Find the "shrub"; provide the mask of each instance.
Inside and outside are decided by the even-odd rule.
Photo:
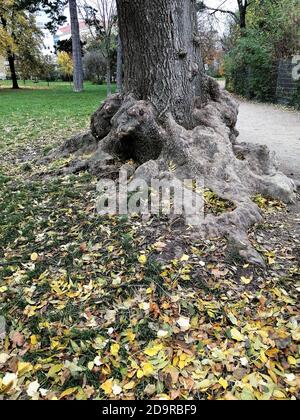
[[[277,66],[274,62],[271,49],[263,45],[260,39],[253,34],[248,33],[247,37],[242,37],[238,40],[236,45],[227,55],[225,59],[225,73],[227,81],[227,89],[247,98],[262,101],[272,101],[275,96],[276,80],[277,74],[276,70]]]
[[[86,53],[83,60],[84,71],[85,79],[89,80],[93,83],[101,84],[105,81],[106,71],[106,61],[101,51],[97,50],[93,50]]]

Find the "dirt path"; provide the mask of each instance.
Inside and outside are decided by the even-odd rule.
[[[240,110],[237,127],[240,133],[239,141],[244,141],[252,143],[259,143],[267,145],[270,149],[275,151],[281,170],[295,181],[299,192],[300,182],[300,112],[286,109],[275,105],[250,102],[239,99],[240,106]],[[268,218],[268,227],[265,239],[269,246],[273,249],[280,247],[277,242],[290,249],[295,248],[293,252],[293,258],[300,264],[299,244],[300,242],[300,203],[298,194],[298,199],[294,205],[289,206],[288,211],[281,214],[276,213]]]
[[[240,132],[239,141],[244,141],[252,143],[258,143],[267,145],[270,149],[275,151],[282,171],[287,175],[294,179],[300,186],[300,112],[286,109],[282,107],[270,104],[266,104],[251,102],[237,98],[240,105],[240,110],[237,127]],[[225,86],[225,82],[221,80],[219,83],[223,89]]]
[[[246,101],[240,101],[240,112],[238,122],[238,129],[240,133],[239,141],[244,141],[248,142],[265,144],[271,149],[275,151],[282,171],[298,182],[300,181],[300,112],[285,109],[273,105],[265,104],[253,103]]]

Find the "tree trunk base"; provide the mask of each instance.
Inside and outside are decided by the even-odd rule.
[[[204,182],[204,187],[214,193],[220,198],[233,204],[229,210],[218,215],[208,214],[192,235],[210,237],[226,236],[239,255],[248,261],[263,266],[263,259],[252,247],[247,237],[247,230],[262,219],[261,212],[252,199],[257,194],[277,199],[287,203],[295,201],[296,184],[278,170],[274,154],[264,146],[236,142],[237,132],[235,128],[238,112],[238,105],[225,90],[221,90],[217,82],[210,78],[204,79],[203,96],[196,101],[193,113],[193,127],[188,130],[178,124],[171,114],[159,115],[152,103],[138,100],[131,96],[112,95],[92,117],[91,133],[67,141],[61,150],[65,153],[81,153],[87,149],[95,151],[92,157],[67,169],[71,172],[76,172],[82,168],[87,169],[101,178],[108,173],[109,165],[119,162],[119,169],[124,161],[133,160],[131,180],[141,178],[148,182],[154,178],[158,179],[179,180],[191,179]]]

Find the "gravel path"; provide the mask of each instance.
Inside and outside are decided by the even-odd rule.
[[[253,143],[258,143],[267,145],[270,149],[275,151],[280,165],[280,169],[287,175],[295,180],[299,186],[300,182],[300,112],[287,109],[276,105],[251,102],[237,98],[240,105],[240,110],[237,127],[240,133],[238,140]],[[225,88],[225,82],[221,79],[219,83],[222,88]]]
[[[248,102],[239,100],[240,104],[240,111],[237,128],[240,132],[239,141],[264,144],[276,152],[278,161],[279,161],[281,170],[299,183],[300,179],[300,112],[289,110],[273,105]]]

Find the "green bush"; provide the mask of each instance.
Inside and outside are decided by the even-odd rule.
[[[275,95],[276,77],[276,65],[273,60],[271,49],[263,45],[262,40],[255,36],[255,34],[248,33],[246,37],[241,37],[237,42],[235,47],[228,53],[225,59],[225,72],[227,83],[227,89],[247,98],[262,101],[272,101]]]
[[[227,88],[248,98],[264,101],[274,101],[276,97],[278,62],[299,53],[300,47],[300,0],[263,0],[265,1],[255,0],[249,3],[246,19],[246,29],[241,30],[235,22],[230,22],[228,34],[224,38],[228,52],[225,61],[225,72],[227,80]],[[299,93],[297,97],[294,102],[299,103]]]

